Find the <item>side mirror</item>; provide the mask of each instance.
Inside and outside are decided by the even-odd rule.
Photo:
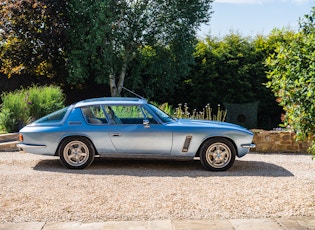
[[[149,120],[145,119],[143,120],[143,124],[145,128],[149,128],[150,127],[149,122],[150,124]]]

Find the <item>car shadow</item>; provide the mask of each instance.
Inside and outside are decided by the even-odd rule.
[[[229,170],[221,172],[213,172],[205,170],[199,161],[179,161],[157,160],[138,160],[116,159],[96,158],[91,166],[83,170],[71,170],[66,168],[60,163],[59,159],[43,160],[39,161],[38,164],[32,169],[39,171],[45,171],[63,173],[79,174],[102,175],[123,175],[145,177],[210,177],[219,176],[223,177],[246,176],[277,177],[290,177],[295,176],[291,172],[284,168],[275,164],[258,161],[252,161],[236,160],[233,166]]]

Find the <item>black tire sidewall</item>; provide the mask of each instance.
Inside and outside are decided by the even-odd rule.
[[[233,144],[228,139],[222,138],[214,138],[208,140],[204,143],[203,144],[200,150],[200,161],[204,168],[211,171],[223,171],[227,170],[232,167],[232,166],[234,163],[236,155],[236,150]],[[231,154],[228,164],[221,168],[217,168],[210,165],[207,161],[206,156],[206,152],[209,146],[215,143],[222,143],[226,145],[230,150]]]
[[[66,167],[70,169],[83,169],[91,165],[94,160],[95,152],[94,147],[90,141],[86,138],[82,137],[68,137],[61,142],[58,153],[61,163]],[[70,165],[65,159],[64,154],[64,149],[68,143],[72,142],[73,141],[79,141],[83,143],[87,146],[89,150],[89,154],[88,159],[84,164],[77,166]]]

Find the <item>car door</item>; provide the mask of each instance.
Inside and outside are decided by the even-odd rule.
[[[148,111],[147,111],[140,105],[128,105],[126,106],[105,106],[105,110],[107,114],[111,124],[109,127],[109,134],[113,144],[118,153],[129,154],[148,154],[169,155],[172,147],[172,132],[171,128],[155,121]]]

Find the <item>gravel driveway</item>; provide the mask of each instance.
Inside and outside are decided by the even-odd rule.
[[[47,222],[64,221],[80,221],[87,222],[115,220],[197,219],[254,218],[270,217],[315,216],[315,162],[310,155],[276,154],[259,154],[251,153],[236,161],[234,165],[228,172],[208,172],[202,168],[199,161],[183,162],[161,161],[140,161],[96,159],[92,166],[84,170],[77,171],[65,169],[56,157],[43,156],[17,152],[0,152],[0,223],[40,221]]]

